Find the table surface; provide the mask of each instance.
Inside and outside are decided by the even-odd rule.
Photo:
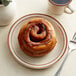
[[[54,76],[55,73],[59,67],[62,62],[64,58],[64,57],[57,63],[47,69],[41,70],[35,70],[27,68],[16,62],[16,61],[12,55],[11,54],[8,47],[7,42],[8,33],[11,26],[17,19],[25,15],[33,13],[41,13],[49,15],[55,18],[62,24],[65,29],[68,36],[68,40],[70,40],[71,39],[73,35],[76,30],[76,0],[73,0],[71,4],[70,4],[74,11],[74,13],[72,14],[68,14],[64,13],[61,15],[55,15],[50,12],[50,9],[48,4],[48,0],[15,0],[16,6],[16,14],[14,19],[11,23],[11,24],[5,27],[0,27],[0,76]],[[62,76],[76,76],[76,51],[75,51],[71,53],[66,62],[62,70],[61,75]]]

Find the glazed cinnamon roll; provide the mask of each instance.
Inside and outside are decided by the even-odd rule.
[[[53,51],[51,50],[55,47],[56,43],[56,34],[52,24],[47,20],[43,18],[34,18],[30,20],[25,23],[21,28],[18,35],[18,40],[20,47],[24,53],[25,53],[31,56],[43,56],[47,54],[51,51]]]

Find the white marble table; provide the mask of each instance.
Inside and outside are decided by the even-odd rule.
[[[49,15],[54,17],[55,18],[62,24],[66,31],[68,36],[68,39],[71,39],[72,37],[72,36],[76,30],[76,12],[75,8],[76,10],[76,0],[73,0],[71,4],[73,9],[75,10],[75,11],[74,13],[69,15],[70,14],[65,14],[65,13],[59,16],[54,15],[50,12],[48,4],[48,0],[15,0],[16,4],[16,15],[14,19],[10,24],[11,25],[9,25],[5,27],[0,27],[0,76],[54,76],[55,73],[59,67],[63,59],[63,58],[57,63],[51,67],[47,68],[49,69],[39,70],[33,70],[25,67],[16,62],[16,61],[11,54],[8,48],[7,42],[7,38],[9,30],[12,24],[19,18],[24,15],[30,14],[33,13],[41,13]],[[62,70],[61,75],[62,76],[76,76],[76,51],[75,51],[72,53],[71,54],[67,60]]]

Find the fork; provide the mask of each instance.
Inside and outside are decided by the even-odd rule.
[[[60,73],[67,59],[71,52],[74,52],[72,51],[76,50],[76,44],[75,46],[76,42],[76,31],[73,36],[72,40],[69,41],[69,47],[68,45],[69,50],[63,61],[61,65],[57,71],[54,76],[60,76]]]

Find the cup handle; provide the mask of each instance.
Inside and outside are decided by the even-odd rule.
[[[74,10],[72,10],[72,8],[70,7],[70,5],[66,6],[66,8],[64,10],[65,13],[67,13],[67,14],[72,14],[74,12]],[[66,8],[68,9],[67,11]],[[68,10],[70,10],[68,11]]]

